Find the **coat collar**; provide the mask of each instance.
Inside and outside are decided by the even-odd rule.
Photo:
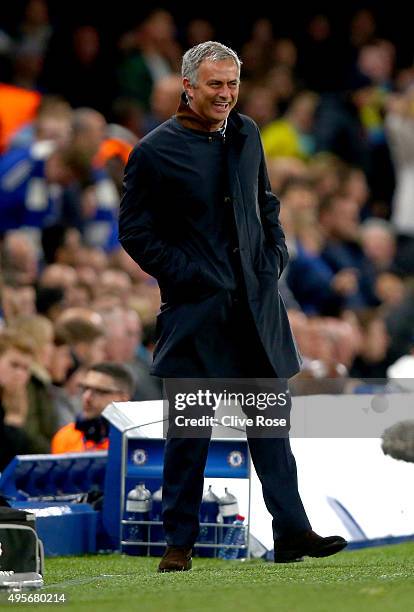
[[[184,127],[190,129],[208,132],[210,127],[208,122],[192,110],[187,103],[185,93],[181,95],[180,105],[175,116],[180,124]],[[243,122],[241,117],[236,111],[232,110],[229,115],[227,129],[231,134],[235,144],[241,149],[248,134],[243,131]]]
[[[242,117],[236,111],[232,110],[229,115],[228,120],[227,131],[229,138],[229,142],[233,142],[237,149],[241,150],[245,143],[248,134],[244,128],[244,125]]]
[[[180,104],[177,111],[176,116],[179,123],[184,127],[190,129],[201,131],[210,132],[210,126],[209,122],[204,119],[194,111],[191,108],[186,100],[185,92],[181,96]]]

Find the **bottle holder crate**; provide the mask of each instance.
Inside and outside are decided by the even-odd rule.
[[[214,535],[212,538],[213,542],[205,542],[197,540],[193,547],[194,556],[201,556],[218,557],[219,549],[238,549],[237,559],[242,559],[247,557],[247,550],[248,546],[246,541],[248,532],[246,524],[220,523],[200,523],[200,533],[203,529],[210,529]],[[124,519],[121,522],[123,529],[123,537],[128,527],[137,526],[144,528],[144,534],[146,529],[146,540],[132,540],[123,538],[121,541],[121,553],[130,554],[133,547],[140,547],[139,551],[140,556],[161,556],[166,545],[166,541],[154,541],[151,536],[151,532],[154,527],[162,527],[162,521],[139,521]],[[228,528],[240,529],[244,529],[245,536],[245,540],[243,544],[226,544],[224,541],[225,533]],[[204,553],[210,554],[199,554]]]

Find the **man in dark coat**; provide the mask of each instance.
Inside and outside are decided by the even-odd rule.
[[[182,68],[184,93],[177,114],[145,137],[133,150],[126,169],[124,194],[121,204],[119,237],[124,248],[143,269],[158,280],[162,302],[157,324],[158,343],[154,352],[153,373],[166,379],[288,378],[299,370],[299,361],[285,309],[278,291],[277,280],[289,258],[279,218],[279,200],[271,193],[258,129],[252,120],[233,111],[238,95],[241,62],[232,50],[217,42],[206,42],[191,49],[184,55]],[[252,437],[247,430],[251,455],[263,487],[264,500],[273,518],[277,562],[295,560],[305,555],[324,556],[336,552],[346,545],[340,537],[322,538],[312,532],[298,492],[295,461],[290,449],[288,438]],[[191,568],[191,550],[198,533],[198,520],[209,437],[189,438],[176,437],[177,430],[170,427],[165,449],[163,492],[163,521],[168,548],[159,566],[160,571],[184,570]]]

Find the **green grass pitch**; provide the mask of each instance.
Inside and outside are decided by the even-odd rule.
[[[414,542],[399,545],[341,553],[328,559],[306,560],[301,563],[277,565],[256,560],[248,562],[193,558],[193,568],[190,572],[163,574],[156,573],[158,559],[114,555],[56,558],[46,559],[45,588],[41,593],[65,593],[66,604],[9,604],[5,593],[0,595],[1,608],[36,609],[42,608],[81,611],[110,611],[119,612],[134,610],[145,612],[202,611],[219,612],[223,611],[332,612],[353,611],[357,612],[384,611],[409,612],[414,609]]]

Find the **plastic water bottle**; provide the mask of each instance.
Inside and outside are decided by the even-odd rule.
[[[217,543],[216,534],[216,527],[203,526],[203,523],[217,523],[217,518],[219,511],[219,498],[214,493],[211,484],[203,496],[200,508],[200,532],[198,541],[203,544],[213,544]],[[202,547],[197,550],[200,557],[215,557],[215,550],[213,547],[209,548]]]
[[[223,524],[232,524],[236,518],[239,512],[238,503],[237,498],[225,488],[225,492],[224,496],[220,497],[219,501],[220,519]],[[224,542],[225,535],[229,528],[220,528],[220,534],[219,541]]]
[[[232,523],[236,518],[239,512],[237,498],[225,488],[225,494],[219,500],[219,506],[220,514],[224,523]]]
[[[241,546],[244,546],[246,542],[244,520],[246,518],[238,514],[233,522],[232,527],[227,528],[224,538],[223,546],[219,550],[218,556],[219,558],[228,560],[237,559],[240,555],[242,551]],[[236,547],[234,548],[229,548],[230,544]]]
[[[146,488],[144,483],[140,483],[134,489],[130,490],[127,496],[126,507],[126,520],[133,521],[148,521],[150,517],[151,505],[151,492]],[[148,535],[149,529],[147,525],[134,525],[126,525],[126,540],[131,542],[148,541]],[[147,554],[148,547],[145,545],[135,545],[129,545],[125,547],[126,554],[143,556]]]
[[[160,486],[159,489],[154,492],[152,496],[152,500],[151,521],[155,521],[159,522],[162,521],[162,486]],[[165,542],[165,537],[163,527],[162,525],[152,525],[150,531],[150,542]],[[150,546],[150,556],[161,556],[164,552],[164,546]]]

